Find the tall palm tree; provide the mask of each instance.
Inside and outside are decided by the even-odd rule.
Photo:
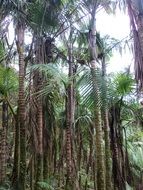
[[[8,118],[9,110],[11,111],[14,117],[15,117],[15,114],[10,102],[10,95],[13,90],[15,90],[16,91],[18,87],[18,79],[15,72],[10,67],[4,68],[6,67],[2,66],[0,68],[0,102],[2,102],[2,120],[1,137],[1,171],[1,175],[0,179],[1,183],[5,181],[4,180],[6,176],[6,168],[7,163],[6,158],[6,146],[7,140],[8,122]]]
[[[56,2],[52,1],[48,2],[44,0],[40,2],[34,1],[32,2],[29,7],[29,11],[32,16],[31,17],[31,23],[35,23],[31,25],[33,32],[36,34],[34,40],[35,38],[35,55],[33,53],[34,60],[34,64],[48,64],[51,60],[53,55],[52,54],[52,43],[54,40],[53,38],[55,30],[58,24],[57,19],[60,13],[62,2],[60,1]],[[34,111],[33,116],[33,120],[35,120],[37,130],[38,147],[36,149],[36,167],[37,165],[36,173],[35,188],[38,189],[41,187],[37,184],[43,181],[43,172],[44,174],[44,180],[47,180],[48,176],[50,172],[48,174],[48,165],[50,165],[48,158],[47,150],[46,149],[43,153],[43,142],[47,142],[48,141],[52,144],[49,139],[47,141],[45,133],[43,136],[44,125],[46,127],[44,115],[45,111],[44,109],[43,111],[44,104],[46,104],[45,100],[39,93],[43,88],[43,83],[45,80],[42,73],[38,71],[34,71],[33,76],[32,82],[34,94],[32,98],[32,108]],[[43,166],[43,158],[46,163],[44,165],[44,169]],[[50,136],[50,140],[51,138],[51,134],[47,134]],[[33,123],[35,126],[34,122]]]
[[[102,113],[104,129],[105,147],[105,167],[106,167],[105,171],[106,179],[105,178],[106,182],[106,189],[108,190],[112,188],[111,171],[111,163],[110,156],[111,158],[110,141],[110,135],[109,137],[110,132],[109,129],[110,131],[109,120],[109,114],[107,96],[107,86],[106,69],[106,62],[105,64],[106,58],[106,56],[103,52],[102,63],[102,71],[103,83],[102,90],[103,88],[102,94],[103,92],[102,101]]]
[[[123,132],[122,125],[123,127],[122,118],[122,112],[124,104],[125,104],[124,97],[125,96],[131,92],[132,92],[133,88],[134,81],[129,73],[120,73],[122,74],[118,74],[113,82],[115,85],[114,90],[115,88],[116,94],[113,91],[113,96],[112,101],[110,107],[110,132],[111,142],[112,158],[112,162],[113,168],[112,166],[113,176],[114,188],[117,189],[126,189],[126,182],[128,182],[131,186],[132,176],[132,172],[131,172],[129,167],[124,168],[124,165],[129,165],[128,154],[127,149],[125,152],[124,147]]]
[[[69,69],[68,73],[69,79],[69,83],[67,89],[66,107],[66,144],[67,168],[67,179],[66,186],[67,189],[71,189],[75,188],[74,173],[73,161],[72,148],[73,150],[72,143],[72,131],[74,120],[74,86],[73,80],[74,70],[73,72],[74,67],[73,62],[73,52],[72,54],[73,49],[73,45],[71,39],[70,39],[68,43],[69,43],[68,48],[68,59]]]
[[[35,102],[36,100],[36,105],[37,109],[35,111],[35,117],[37,124],[37,135],[38,145],[36,155],[36,167],[37,165],[36,172],[36,178],[35,189],[40,189],[39,185],[38,187],[38,182],[44,181],[43,180],[43,102],[42,97],[43,96],[39,95],[35,97],[34,98]],[[42,38],[38,37],[36,37],[35,49],[36,53],[35,61],[37,64],[44,63],[44,53],[43,55],[44,50],[40,47],[42,47]],[[34,93],[36,93],[39,91],[41,91],[43,83],[43,77],[41,72],[35,71],[33,78],[33,83]]]
[[[19,116],[20,136],[20,164],[19,183],[19,187],[21,190],[25,190],[25,185],[26,165],[26,127],[25,123],[26,119],[25,100],[24,80],[25,78],[25,70],[24,51],[24,39],[25,25],[22,20],[19,19],[17,23],[16,30],[16,38],[17,50],[19,57],[19,98],[18,102]]]
[[[91,13],[91,17],[89,35],[89,46],[90,56],[91,72],[93,83],[93,90],[95,94],[95,98],[96,98],[94,102],[95,102],[94,115],[96,134],[96,166],[97,174],[96,172],[97,185],[97,189],[101,190],[105,190],[105,182],[104,163],[103,142],[102,130],[101,119],[101,103],[99,87],[98,81],[96,73],[97,73],[97,61],[96,42],[96,19],[95,21],[97,6],[98,8],[98,3],[97,1],[93,1],[92,4]]]

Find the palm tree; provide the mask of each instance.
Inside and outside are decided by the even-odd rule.
[[[16,26],[15,31],[17,52],[18,53],[19,69],[19,84],[18,103],[18,118],[19,124],[20,142],[20,161],[19,176],[16,177],[18,177],[19,185],[19,189],[25,190],[26,170],[26,120],[25,95],[25,69],[26,69],[24,53],[24,44],[25,28],[26,24],[25,19],[25,13],[26,3],[22,3],[20,2],[14,3],[13,1],[14,7],[14,13],[16,14],[17,18],[15,18]],[[17,12],[17,7],[19,7],[18,11]]]
[[[54,40],[52,37],[55,30],[52,29],[56,28],[57,23],[58,25],[56,18],[58,16],[61,5],[61,1],[57,2],[57,4],[53,1],[50,2],[50,4],[45,1],[38,2],[36,0],[34,4],[33,2],[29,7],[29,12],[32,13],[31,22],[35,24],[31,26],[35,34],[35,38],[34,36],[35,42],[35,55],[34,54],[31,56],[35,56],[34,62],[34,64],[48,64],[51,60],[52,56],[52,43]],[[50,157],[47,153],[48,150],[47,150],[43,152],[43,142],[47,142],[46,136],[43,132],[45,123],[44,118],[45,110],[43,110],[44,104],[45,103],[46,104],[45,100],[40,94],[39,96],[39,92],[43,90],[43,83],[45,80],[42,73],[38,71],[34,71],[33,76],[32,82],[33,86],[32,85],[34,96],[33,94],[32,101],[32,110],[34,111],[33,116],[33,120],[36,122],[32,124],[38,123],[36,125],[37,131],[38,147],[36,147],[36,161],[37,159],[36,166],[37,166],[36,171],[35,188],[39,190],[40,186],[38,183],[43,181],[43,172],[44,174],[44,180],[46,181],[48,177],[48,168],[46,168],[49,164],[47,163],[51,160],[46,160]],[[43,169],[43,158],[45,163]],[[35,25],[36,25],[41,27],[35,27]],[[49,134],[50,138],[51,138],[51,134]],[[51,143],[49,139],[47,140]]]
[[[125,139],[131,142],[129,133],[130,129],[125,129],[128,138],[126,138],[123,130],[129,117],[126,113],[128,104],[124,98],[126,95],[124,94],[125,88],[121,88],[117,81],[120,81],[123,85],[127,80],[124,74],[115,82],[116,93],[112,87],[109,91],[114,91],[117,98],[110,94],[107,95],[107,86],[108,82],[106,73],[105,64],[108,48],[99,46],[106,46],[106,42],[102,44],[101,40],[96,32],[96,23],[95,18],[99,7],[107,5],[110,1],[82,1],[78,2],[62,1],[39,1],[35,0],[17,4],[17,1],[9,1],[12,3],[14,12],[10,12],[14,15],[15,11],[19,14],[16,24],[16,41],[19,66],[19,99],[17,113],[16,115],[9,101],[9,96],[2,95],[3,113],[3,126],[7,124],[7,107],[8,113],[12,112],[15,119],[16,126],[14,162],[12,180],[18,182],[19,186],[13,185],[14,189],[25,189],[25,178],[27,177],[26,185],[32,189],[48,189],[99,189],[103,190],[112,188],[111,171],[111,164],[113,164],[113,184],[116,189],[126,189],[126,183],[132,187],[136,187],[141,186],[142,180],[139,176],[141,171],[142,164],[137,163],[134,157],[132,159],[132,149],[137,141],[132,140],[131,144],[125,143]],[[33,35],[33,41],[30,48],[25,46],[24,39],[26,29],[32,31]],[[5,168],[5,141],[2,141],[2,151],[4,151],[3,157],[1,157],[2,168]],[[79,18],[86,14],[86,22],[90,21],[89,28],[83,32],[85,26],[84,21]],[[132,127],[137,121],[130,116],[129,120],[132,120]],[[110,119],[110,132],[111,140],[109,137],[109,129],[108,116]],[[32,66],[33,70],[26,69],[27,64]],[[2,172],[0,172],[1,179],[6,175]],[[81,42],[80,36],[84,36],[84,42]],[[102,65],[102,71],[98,67],[98,63]],[[110,155],[110,139],[111,144],[112,156]],[[29,52],[26,58],[27,48]],[[63,75],[67,77],[65,82]],[[81,82],[77,84],[77,78]],[[12,168],[10,164],[8,172]],[[12,135],[14,130],[11,127]],[[136,134],[134,138],[139,138]],[[128,162],[131,158],[132,163]],[[128,82],[127,87],[131,85]],[[2,135],[5,136],[5,130]],[[111,114],[108,115],[109,109]],[[121,89],[122,93],[118,93]],[[15,107],[17,105],[15,100]],[[13,139],[9,134],[11,140]],[[68,40],[65,39],[69,36]],[[62,70],[63,76],[60,70]]]
[[[101,190],[105,190],[105,181],[104,166],[104,162],[103,143],[102,131],[101,120],[101,104],[100,95],[97,76],[96,74],[97,72],[97,62],[96,43],[96,23],[95,19],[97,7],[97,3],[96,1],[92,3],[91,16],[90,26],[89,37],[89,46],[90,56],[91,72],[93,83],[93,90],[95,94],[96,99],[95,100],[94,116],[96,133],[96,167],[97,171],[96,175],[97,181],[97,189]]]
[[[133,36],[134,42],[134,46],[135,64],[135,77],[138,83],[139,89],[141,89],[143,85],[143,75],[142,70],[143,72],[142,64],[143,66],[142,62],[143,58],[142,59],[143,53],[143,37],[142,33],[143,25],[143,4],[141,0],[133,1],[135,0],[126,0],[126,4],[128,9],[128,14],[129,16],[132,29]]]
[[[1,162],[0,169],[0,184],[3,184],[6,178],[6,158],[6,145],[7,137],[6,133],[8,126],[8,103],[7,101],[8,93],[7,89],[8,90],[6,85],[8,84],[7,77],[9,74],[8,70],[1,67],[0,70],[1,76],[0,74],[1,81],[0,88],[0,95],[2,95],[1,101],[2,103],[2,119],[1,117],[2,123],[1,134],[0,153],[0,158]],[[0,17],[0,29],[1,37],[3,38],[4,34],[5,36],[4,28],[2,28],[1,23],[2,23],[9,12],[8,3],[6,3],[2,1],[0,4],[0,8],[1,12]],[[1,39],[0,46],[1,49],[0,52],[1,63],[4,64],[5,56],[4,44],[2,40]],[[7,7],[8,9],[6,10],[5,8]],[[4,72],[5,74],[7,76],[4,76]]]
[[[123,129],[122,127],[124,122],[124,118],[122,121],[122,113],[123,107],[125,103],[124,99],[129,93],[133,91],[134,80],[133,80],[131,75],[127,72],[128,73],[122,73],[117,75],[114,80],[111,86],[115,85],[113,95],[113,99],[111,100],[110,111],[110,134],[111,140],[112,160],[112,168],[113,176],[114,188],[117,189],[125,189],[126,187],[126,182],[130,183],[130,182],[132,178],[132,174],[129,167],[125,168],[124,165],[129,165],[128,154],[127,149],[125,152],[124,148],[124,144]],[[128,180],[129,178],[130,176],[130,180]]]
[[[72,143],[72,131],[74,120],[74,89],[73,77],[74,73],[73,68],[74,70],[73,59],[73,55],[72,53],[73,49],[73,45],[71,39],[70,39],[68,43],[69,43],[68,47],[68,59],[69,69],[68,73],[69,79],[69,83],[67,89],[66,107],[66,151],[67,169],[67,174],[66,189],[71,189],[75,188],[74,174],[73,161],[72,148],[73,150]]]
[[[17,21],[16,32],[16,38],[17,50],[19,57],[19,98],[18,102],[19,116],[20,136],[20,165],[19,182],[19,187],[20,189],[25,190],[25,184],[26,166],[26,133],[25,129],[26,125],[25,121],[26,117],[25,106],[25,92],[24,87],[25,69],[24,52],[24,39],[25,25],[22,20],[19,19],[18,23]]]
[[[42,96],[40,95],[37,96],[37,95],[33,98],[35,100],[36,108],[38,109],[34,110],[35,112],[35,117],[37,124],[37,135],[38,145],[36,155],[36,167],[37,165],[36,172],[36,178],[35,189],[40,189],[39,185],[38,187],[38,182],[44,181],[43,180],[43,105]],[[44,58],[41,54],[41,51],[43,54],[43,49],[41,48],[43,41],[42,43],[42,38],[38,37],[36,39],[35,48],[36,54],[35,61],[37,64],[44,63]],[[43,79],[42,73],[40,73],[37,71],[35,71],[33,78],[33,83],[34,93],[36,93],[42,89]]]
[[[1,66],[0,69],[0,102],[2,102],[2,120],[1,137],[1,166],[1,170],[0,175],[1,173],[0,179],[1,183],[3,183],[6,177],[6,170],[7,166],[6,151],[7,137],[8,129],[8,119],[9,109],[12,113],[14,117],[15,115],[15,114],[10,102],[10,95],[13,90],[17,90],[18,86],[18,81],[16,75],[16,74],[12,68]]]
[[[103,81],[102,86],[103,84],[102,88],[103,92],[102,90],[102,113],[104,129],[105,147],[105,163],[106,171],[105,169],[106,179],[106,189],[108,190],[112,188],[111,175],[111,163],[110,159],[111,155],[110,144],[110,135],[109,137],[110,132],[109,119],[109,114],[107,96],[107,84],[106,67],[106,56],[104,52],[103,51],[103,56],[101,62],[102,60],[102,73]]]

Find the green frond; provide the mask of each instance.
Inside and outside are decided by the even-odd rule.
[[[45,78],[49,78],[51,77],[56,81],[58,82],[56,83],[63,83],[65,86],[68,82],[68,79],[66,73],[64,73],[64,71],[59,68],[61,67],[57,65],[59,64],[52,63],[48,63],[50,64],[36,64],[30,67],[31,70],[39,70],[39,72],[42,72],[44,74]]]
[[[28,5],[28,18],[30,19],[30,23],[31,23],[34,30],[38,32],[37,29],[39,29],[39,31],[46,32],[52,31],[55,28],[59,25],[58,15],[59,15],[61,10],[62,2],[61,0],[57,0],[56,2],[53,0],[49,1],[51,2],[46,1],[42,0],[44,1],[34,1]]]
[[[68,78],[66,74],[61,70],[60,69],[58,65],[51,63],[52,64],[48,63],[50,64],[40,64],[34,65],[31,67],[30,68],[32,71],[37,70],[43,74],[44,80],[44,84],[41,90],[35,93],[37,94],[34,94],[38,96],[40,95],[45,96],[50,94],[51,93],[57,94],[58,97],[58,93],[65,95],[66,94],[65,90],[68,83]]]
[[[103,86],[102,85],[102,78],[100,70],[95,71],[96,81],[93,80],[91,72],[89,68],[85,69],[81,74],[81,77],[80,78],[77,82],[77,87],[79,91],[81,96],[81,100],[82,104],[86,105],[87,108],[92,109],[94,106],[94,102],[95,102],[101,106],[101,102],[102,101],[98,102],[100,100],[98,100],[96,95],[97,91],[98,91],[100,98],[102,98],[102,94],[101,90]],[[94,89],[93,87],[93,83],[95,83],[95,81],[97,85],[98,83],[98,88],[100,89]]]
[[[16,72],[11,68],[7,68],[0,66],[0,93],[1,95],[6,96],[11,92],[16,91],[18,88],[18,76]]]
[[[114,81],[116,88],[117,92],[121,95],[124,96],[132,92],[133,92],[134,88],[135,82],[132,76],[133,75],[128,74],[128,75],[125,73],[120,73],[118,74],[117,74],[114,80]]]

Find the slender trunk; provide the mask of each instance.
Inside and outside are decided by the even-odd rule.
[[[92,155],[93,147],[92,136],[91,139],[89,143],[91,144],[89,144],[90,150],[90,151],[87,163],[86,170],[86,175],[89,176],[90,165],[91,167],[92,165]],[[85,184],[85,190],[89,189],[88,188],[88,179],[87,177]]]
[[[106,75],[106,70],[105,55],[103,55],[102,64],[102,70],[103,84],[102,91],[103,95],[102,96],[103,98],[102,103],[103,111],[102,115],[103,113],[102,119],[103,117],[104,130],[105,146],[105,174],[106,182],[105,180],[106,186],[106,190],[111,190],[112,188],[111,171],[111,163],[110,159],[111,157],[110,144],[109,127],[108,110],[107,96],[107,92]]]
[[[53,158],[53,175],[55,175],[56,174],[57,164],[58,148],[57,150],[58,146],[57,145],[57,126],[54,126],[54,130],[53,128],[54,132],[53,137],[54,138],[53,145],[53,151],[54,149]]]
[[[18,115],[19,114],[15,115],[15,128],[14,143],[14,161],[13,165],[12,178],[12,187],[17,190],[18,188],[19,171],[20,153],[20,139],[19,128],[19,124]]]
[[[45,120],[44,126],[44,130],[43,137],[44,138],[43,151],[44,156],[43,157],[43,177],[44,181],[47,181],[49,176],[49,161],[50,163],[49,156],[50,158],[49,153],[50,155],[49,142],[51,141],[50,137],[50,133],[47,128],[46,124],[47,120]],[[44,114],[46,119],[46,116],[47,117],[46,113]],[[44,108],[44,112],[45,110],[47,108]],[[45,103],[46,105],[46,102]]]
[[[98,109],[98,110],[95,110],[95,121],[96,137],[96,163],[97,175],[96,173],[97,179],[97,189],[100,190],[105,190],[105,183],[104,166],[104,161],[103,144],[102,128],[101,123],[101,114],[99,108]],[[95,108],[97,109],[97,107]]]
[[[91,72],[93,84],[93,91],[95,96],[94,105],[94,121],[96,132],[96,164],[97,174],[96,172],[97,180],[97,189],[100,190],[105,190],[105,183],[104,166],[104,162],[103,143],[102,129],[101,120],[101,104],[99,88],[97,73],[96,58],[97,60],[96,49],[96,24],[95,20],[96,8],[96,2],[94,2],[93,5],[93,7],[91,15],[91,27],[89,33],[89,48],[90,54],[91,68]]]
[[[112,188],[111,172],[111,162],[110,160],[111,156],[110,145],[109,130],[109,125],[108,116],[108,112],[106,109],[103,114],[104,126],[105,143],[105,168],[106,166],[105,170],[106,169],[105,173],[106,177],[105,175],[106,181],[106,190],[111,190]]]
[[[6,176],[6,132],[8,125],[8,106],[6,101],[4,99],[2,106],[2,122],[1,137],[0,156],[0,184],[3,184],[5,182]]]
[[[31,137],[31,154],[32,156],[30,162],[30,189],[33,190],[34,190],[35,180],[35,155],[37,148],[37,143],[36,145],[37,140],[36,135],[35,129],[36,131],[35,120],[35,110],[36,110],[35,108],[34,99],[32,95],[34,89],[33,88],[32,72],[30,72],[29,83],[29,107],[30,105],[29,114],[29,122]]]
[[[136,2],[131,0],[126,0],[128,9],[128,12],[132,29],[133,32],[134,46],[135,61],[134,68],[135,72],[135,76],[138,86],[137,91],[138,89],[138,94],[142,87],[143,89],[143,31],[143,11],[142,0],[136,0]]]
[[[69,47],[68,51],[69,51],[69,84],[67,89],[67,93],[66,110],[66,153],[67,171],[66,188],[67,190],[71,190],[74,189],[75,184],[74,177],[74,171],[72,159],[72,130],[74,119],[74,96],[73,83],[73,79],[70,78],[73,77],[73,68],[72,52],[72,47]]]
[[[34,153],[32,159],[31,157],[32,161],[31,159],[30,173],[30,189],[33,190],[34,190],[34,186],[35,172],[35,155]]]
[[[41,188],[38,182],[42,182],[43,180],[43,100],[42,95],[39,94],[40,90],[42,89],[43,79],[42,73],[38,72],[40,71],[35,71],[34,79],[33,80],[35,92],[38,93],[37,97],[35,97],[36,105],[36,111],[35,113],[37,125],[37,135],[38,145],[36,155],[36,167],[37,165],[36,172],[36,177],[35,190],[40,190]],[[45,57],[41,56],[41,53],[43,53],[41,47],[42,43],[42,39],[38,37],[37,38],[35,49],[36,51],[36,56],[35,60],[37,64],[41,64],[39,63],[43,62],[44,58]]]
[[[66,155],[67,169],[67,177],[66,181],[67,179],[66,183],[67,189],[68,190],[69,187],[69,190],[73,189],[72,188],[72,177],[73,179],[72,172],[72,162],[71,147],[71,133],[70,129],[71,130],[68,125],[67,123],[66,136]]]
[[[49,151],[47,146],[45,146],[44,149],[44,156],[43,160],[44,158],[43,169],[43,178],[45,182],[48,178],[49,176],[49,169],[48,171],[49,165],[49,160],[48,159],[49,155]]]
[[[37,184],[38,182],[42,182],[43,180],[43,109],[41,97],[39,97],[38,105],[37,118],[37,123],[38,127],[37,131],[38,143],[37,155],[35,156],[37,156],[36,158],[37,164],[36,173],[36,184],[35,189],[37,190],[41,189],[39,185]]]
[[[19,56],[19,98],[18,102],[19,112],[19,118],[20,136],[20,164],[19,181],[19,189],[21,190],[25,190],[25,186],[26,168],[26,136],[25,121],[26,117],[25,102],[24,88],[25,70],[24,52],[24,31],[25,31],[23,23],[18,22],[16,30],[17,42],[16,40],[18,54]]]
[[[7,136],[6,134],[8,126],[8,105],[6,101],[4,99],[2,106],[2,126],[1,141],[1,164],[0,179],[0,183],[3,183],[5,181],[6,175],[6,136]]]
[[[36,100],[37,106],[36,113],[37,129],[37,139],[38,141],[36,153],[36,177],[35,190],[38,190],[42,188],[38,185],[38,182],[42,182],[43,180],[43,112],[42,97],[40,96],[38,96]],[[37,72],[35,77],[37,78],[37,85],[38,89],[36,89],[36,93],[37,92],[41,89],[41,85],[42,79],[39,73],[38,74]]]
[[[65,149],[66,143],[66,138],[65,140],[66,136],[65,131],[63,128],[61,128],[59,136],[59,144],[58,142],[59,146],[59,160],[58,165],[59,181],[59,185],[57,186],[61,187],[62,185],[63,183],[64,185],[64,165],[65,159],[64,159],[66,156],[66,150],[65,152],[66,147]]]
[[[4,127],[2,130],[1,128],[0,135],[1,139],[0,148],[0,185],[4,184],[6,177],[6,130]]]
[[[122,153],[120,152],[123,147],[122,146],[120,139],[120,134],[118,130],[122,130],[120,128],[120,108],[118,104],[118,103],[114,105],[113,106],[111,109],[111,118],[110,131],[111,141],[112,157],[112,161],[113,165],[112,169],[114,184],[114,189],[126,190],[126,186],[125,181],[126,181],[124,173],[122,167],[125,163],[124,164],[124,159]]]

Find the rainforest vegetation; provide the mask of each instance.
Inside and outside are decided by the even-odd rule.
[[[0,190],[143,190],[143,102],[142,98],[143,82],[143,0],[0,0]],[[127,15],[130,21],[130,35],[122,40],[116,39],[108,35],[102,35],[98,30],[96,22],[98,18],[98,14],[101,12],[115,16],[117,11]],[[126,47],[134,58],[132,62],[134,69],[127,68],[122,72],[108,73],[107,69],[111,59],[115,52],[126,54]],[[112,30],[113,26],[109,26]],[[11,43],[10,39],[14,39]]]

